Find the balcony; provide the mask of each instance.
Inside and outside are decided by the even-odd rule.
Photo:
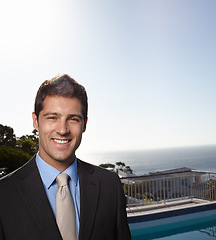
[[[211,202],[216,200],[216,172],[210,172],[193,170],[186,168],[182,168],[173,170],[149,174],[149,175],[126,177],[122,177],[121,179],[123,187],[127,201],[127,213],[154,209],[163,208],[168,206],[172,206],[188,204],[195,204],[207,202]]]

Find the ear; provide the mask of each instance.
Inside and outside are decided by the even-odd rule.
[[[85,123],[84,121],[83,133],[86,131],[86,127],[88,119],[87,117]]]
[[[38,132],[38,122],[37,117],[33,111],[32,116],[33,122],[33,126]]]

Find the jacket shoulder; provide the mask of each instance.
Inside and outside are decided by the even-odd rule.
[[[29,161],[19,168],[3,177],[0,180],[0,188],[8,185],[15,186],[16,186],[16,182],[17,183],[22,179],[29,175],[35,169],[36,169],[35,157],[29,160]]]

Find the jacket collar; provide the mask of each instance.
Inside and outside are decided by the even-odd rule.
[[[94,172],[95,170],[93,166],[80,160],[78,160],[78,173],[80,185],[80,224],[79,239],[81,240],[90,239],[91,232],[92,230],[95,217],[97,210],[99,196],[100,188],[100,183],[99,179],[95,176]]]
[[[38,170],[35,161],[35,157],[33,157],[26,165],[17,172],[17,176],[22,179],[18,186],[18,190],[25,203],[28,210],[32,214],[32,218],[34,218],[40,227],[42,231],[47,232],[47,238],[52,239],[62,239],[56,223],[55,218],[50,205]]]

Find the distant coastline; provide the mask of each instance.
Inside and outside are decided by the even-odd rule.
[[[161,171],[184,167],[200,170],[207,171],[216,171],[216,143],[211,145],[196,146],[184,147],[178,147],[168,148],[154,149],[138,150],[124,151],[102,152],[86,154],[85,160],[97,165],[104,163],[114,163],[119,161],[123,161],[133,169],[135,174],[138,175],[146,174],[150,172]]]

